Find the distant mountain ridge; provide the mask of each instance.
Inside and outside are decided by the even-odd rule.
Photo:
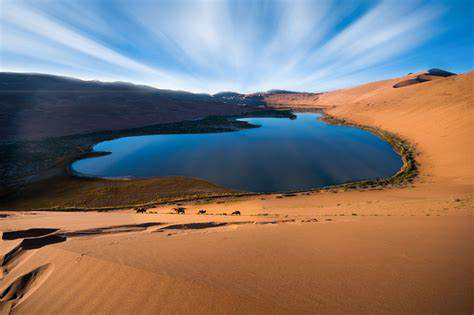
[[[78,79],[47,74],[1,72],[0,77],[0,141],[32,140],[105,130],[110,130],[139,127],[147,125],[195,119],[211,115],[235,114],[250,110],[245,108],[265,104],[257,99],[236,93],[228,99],[226,94],[214,96],[207,94],[197,94],[188,92],[158,89],[152,87],[123,82],[86,81]]]
[[[0,72],[0,142],[34,140],[99,131],[132,128],[149,125],[197,119],[210,115],[223,115],[236,114],[266,107],[266,96],[283,94],[294,95],[299,93],[285,90],[272,90],[248,94],[232,92],[222,92],[212,95],[203,93],[199,94],[183,91],[167,90],[124,82],[113,82],[89,81],[69,77],[57,76],[52,74]]]
[[[104,82],[96,80],[85,80],[69,77],[58,76],[49,74],[0,72],[0,91],[22,91],[26,92],[37,91],[65,91],[88,92],[99,92],[116,91],[123,92],[127,91],[132,92],[153,93],[163,95],[176,96],[199,99],[212,100],[211,95],[203,93],[194,93],[177,90],[158,89],[150,86],[133,84],[133,83],[119,81],[113,82]]]

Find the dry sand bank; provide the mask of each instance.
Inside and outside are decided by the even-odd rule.
[[[393,84],[412,76],[378,82],[325,94],[310,100],[299,99],[296,105],[287,100],[287,106],[311,108],[326,107],[329,114],[393,132],[417,145],[420,174],[412,187],[382,190],[340,192],[302,193],[289,198],[270,195],[185,204],[187,215],[169,215],[175,204],[155,208],[143,215],[128,211],[105,213],[13,213],[0,220],[0,230],[6,232],[1,247],[3,277],[0,287],[4,313],[11,309],[16,313],[288,313],[442,313],[471,314],[474,309],[474,285],[473,182],[474,178],[472,125],[474,73],[393,89]],[[236,210],[241,211],[242,216],[223,216]],[[200,209],[205,209],[209,215],[193,215]]]
[[[115,215],[95,213],[42,213],[35,215],[19,215],[7,223],[2,220],[2,228],[63,227],[58,231],[39,238],[45,239],[58,234],[68,235],[67,240],[37,248],[28,249],[8,263],[1,289],[22,276],[38,269],[43,270],[26,290],[24,298],[7,302],[4,307],[11,303],[17,313],[118,313],[145,312],[182,313],[263,312],[274,313],[307,312],[336,313],[432,313],[468,313],[472,308],[472,282],[467,277],[473,274],[471,222],[462,217],[331,217],[319,217],[317,223],[312,216],[293,218],[271,218],[175,215],[139,215],[123,212]],[[19,244],[21,239],[3,241],[2,251],[7,252]]]

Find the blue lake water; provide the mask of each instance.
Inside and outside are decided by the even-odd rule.
[[[298,113],[295,120],[284,118],[250,118],[244,120],[262,127],[232,132],[197,134],[157,135],[126,137],[98,143],[93,150],[113,152],[109,155],[85,159],[74,162],[71,169],[83,175],[103,177],[142,177],[182,175],[204,179],[224,187],[245,191],[260,192],[277,192],[303,190],[353,181],[391,176],[402,167],[402,160],[389,144],[369,132],[351,127],[330,125],[318,120],[319,115],[311,113]]]

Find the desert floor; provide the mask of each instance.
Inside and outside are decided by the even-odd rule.
[[[327,93],[315,99],[273,99],[274,103],[295,108],[324,108],[332,115],[394,132],[417,146],[420,174],[412,185],[402,188],[379,190],[300,193],[290,198],[274,195],[216,200],[211,203],[197,202],[182,205],[188,212],[184,215],[170,214],[173,204],[150,209],[147,214],[137,214],[132,210],[112,212],[5,212],[6,217],[0,219],[0,229],[3,233],[0,252],[3,257],[0,290],[2,312],[27,313],[298,313],[438,313],[471,314],[474,310],[474,238],[473,227],[474,191],[473,134],[474,72],[395,89],[393,84],[410,76]],[[239,209],[241,216],[222,215]],[[195,215],[199,209],[206,209],[207,215]]]

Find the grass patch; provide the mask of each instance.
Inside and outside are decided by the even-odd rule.
[[[11,210],[15,209],[26,210],[86,210],[103,210],[160,204],[172,201],[236,195],[241,193],[224,188],[203,180],[186,177],[163,177],[135,180],[109,180],[89,178],[76,178],[65,175],[55,177],[28,185],[9,197],[1,199],[0,209]]]

